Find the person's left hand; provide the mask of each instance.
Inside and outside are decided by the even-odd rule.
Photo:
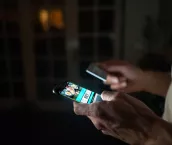
[[[82,104],[74,103],[74,112],[78,115],[84,115],[88,117],[92,122],[97,129],[102,131],[102,133],[115,137],[125,142],[133,145],[138,144],[138,145],[143,144],[145,144],[145,142],[149,142],[154,136],[157,136],[157,133],[159,128],[159,124],[162,120],[151,111],[145,104],[129,95],[121,93],[107,92],[103,92],[102,95],[102,99],[105,101],[88,104]]]

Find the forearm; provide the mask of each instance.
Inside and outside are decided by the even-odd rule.
[[[160,124],[156,124],[152,130],[151,135],[149,136],[151,136],[144,145],[172,145],[172,124],[165,121],[161,121],[161,123]]]
[[[145,85],[144,91],[149,92],[153,94],[154,94],[158,95],[163,96],[165,97],[169,87],[171,80],[170,74],[169,73],[159,72],[146,71],[143,78],[144,79],[143,81],[145,82],[144,87]]]

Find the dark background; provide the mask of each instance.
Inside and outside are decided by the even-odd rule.
[[[142,69],[149,70],[169,72],[171,63],[172,27],[171,9],[172,5],[171,0],[74,0],[1,0],[0,3],[0,133],[1,135],[0,144],[76,144],[125,144],[115,139],[101,134],[101,132],[96,130],[92,124],[87,118],[74,115],[71,101],[59,96],[52,95],[52,88],[57,84],[64,81],[69,80],[74,82],[99,93],[103,90],[108,88],[103,85],[102,82],[86,74],[85,71],[89,63],[101,61],[109,59],[121,59],[129,61],[141,67]],[[48,30],[44,30],[39,18],[40,11],[44,9],[49,12],[56,10],[60,10],[62,15],[63,28],[51,25],[50,19],[49,24]],[[132,94],[147,104],[156,113],[160,116],[163,114],[164,100],[162,97],[143,92]]]

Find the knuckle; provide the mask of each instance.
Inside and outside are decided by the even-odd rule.
[[[104,102],[101,102],[99,103],[94,106],[95,108],[94,107],[95,115],[95,116],[99,118],[103,118],[104,114],[103,105],[104,107],[103,103],[104,105]]]
[[[113,81],[112,81],[114,78],[110,76],[107,76],[107,83],[109,84],[113,84]]]
[[[93,104],[92,105],[92,112],[93,112],[95,117],[99,117],[99,115],[101,111],[99,103],[95,103]]]
[[[99,122],[95,122],[94,126],[95,124],[95,126],[98,130],[102,130],[103,128],[102,124]]]

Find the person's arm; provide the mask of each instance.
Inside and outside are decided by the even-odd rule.
[[[144,91],[149,92],[153,94],[154,94],[158,95],[163,96],[165,97],[167,93],[171,80],[171,77],[169,73],[159,72],[146,71],[144,74],[144,76],[142,77],[144,84],[145,82],[144,87]]]
[[[152,132],[150,132],[150,136],[148,140],[143,144],[146,145],[172,145],[172,124],[167,122],[163,120],[161,120],[160,123],[154,125],[154,129],[153,127]]]
[[[90,104],[82,104],[74,103],[74,112],[78,115],[83,115],[87,116],[98,130],[102,131],[102,133],[119,139],[131,145],[172,145],[172,124],[168,123],[158,116],[147,107],[144,103],[137,99],[124,93],[106,92],[106,91],[101,94],[101,96],[104,101],[94,103]]]
[[[140,91],[144,91],[148,92],[162,96],[166,96],[167,91],[170,84],[171,80],[170,74],[161,72],[159,72],[145,71],[140,68],[128,63],[129,62],[121,61],[109,61],[107,62],[101,63],[100,66],[101,67],[107,72],[106,84],[110,86],[112,90],[118,90],[127,93],[137,92]]]

